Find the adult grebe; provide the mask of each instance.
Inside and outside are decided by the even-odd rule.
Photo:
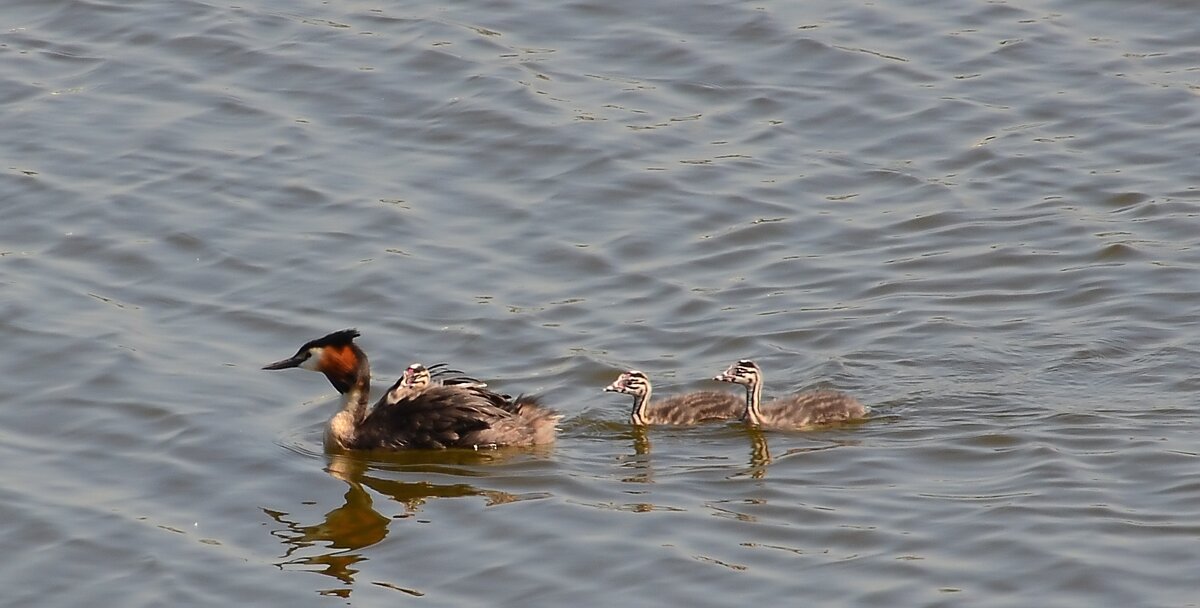
[[[652,385],[646,374],[636,370],[630,370],[621,374],[605,391],[623,393],[633,396],[634,401],[630,419],[632,425],[641,426],[654,424],[673,425],[690,425],[708,421],[737,419],[744,409],[744,402],[734,394],[716,391],[702,391],[673,396],[650,404]]]
[[[522,397],[515,401],[476,385],[434,385],[416,389],[404,385],[404,377],[390,388],[375,406],[368,408],[370,370],[367,355],[352,341],[360,335],[357,330],[347,329],[307,342],[290,358],[267,365],[262,369],[275,370],[297,367],[323,373],[342,397],[341,408],[329,421],[327,438],[342,448],[355,450],[465,447],[474,448],[509,445],[522,446],[554,442],[559,415],[540,406],[535,398]]]
[[[760,404],[763,375],[758,365],[750,360],[739,360],[713,379],[743,385],[747,393],[743,420],[750,425],[768,428],[791,429],[867,417],[867,408],[852,396],[832,390],[807,391],[776,399],[765,404]]]

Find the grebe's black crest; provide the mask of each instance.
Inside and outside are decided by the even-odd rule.
[[[366,355],[352,340],[360,335],[355,329],[346,329],[306,342],[292,357],[266,365],[262,369],[275,370],[298,368],[323,373],[339,393],[345,395],[356,385],[361,375],[369,384],[370,370]],[[370,389],[366,387],[364,392]]]
[[[305,350],[316,347],[339,346],[344,346],[349,344],[356,338],[361,336],[360,332],[356,329],[351,328],[334,332],[322,337],[310,341],[302,346],[300,350]]]
[[[275,370],[299,367],[308,361],[315,349],[321,349],[329,347],[345,347],[353,344],[353,340],[361,335],[356,329],[344,329],[310,341],[302,345],[292,357],[266,365],[261,369],[268,370]]]

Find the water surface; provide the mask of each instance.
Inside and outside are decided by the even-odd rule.
[[[16,606],[139,606],[262,603],[301,605],[755,605],[807,603],[865,606],[1196,606],[1197,547],[1200,248],[1199,8],[1173,1],[848,2],[475,2],[394,6],[374,2],[13,1],[0,8],[0,154],[5,160],[0,201],[0,404],[5,604]],[[337,399],[317,374],[259,371],[309,339],[346,327],[359,327],[379,384],[391,382],[410,361],[449,361],[507,391],[539,391],[566,415],[559,444],[548,450],[403,454],[385,458],[326,454],[320,432]],[[872,422],[799,433],[752,433],[735,424],[637,433],[626,424],[628,398],[599,392],[625,367],[646,370],[660,394],[715,387],[706,379],[740,357],[755,357],[767,372],[767,393],[836,386],[873,405]]]

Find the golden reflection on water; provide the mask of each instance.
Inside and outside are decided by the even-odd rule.
[[[621,477],[621,482],[632,483],[654,483],[654,470],[652,462],[652,444],[649,431],[646,427],[634,426],[631,431],[633,453],[623,459],[622,467],[634,470],[631,474]],[[748,470],[737,474],[739,476],[748,474],[751,478],[760,479],[765,478],[768,467],[772,462],[772,458],[766,435],[761,429],[746,427],[744,432],[751,443],[748,464]]]
[[[635,426],[631,429],[633,454],[624,460],[622,467],[632,469],[632,473],[621,477],[621,482],[632,483],[654,483],[654,473],[650,457],[652,444],[646,428],[642,426]]]
[[[755,479],[761,479],[765,478],[768,466],[772,461],[769,445],[765,435],[760,429],[754,428],[748,428],[747,433],[751,441],[750,462],[750,476]]]
[[[649,454],[652,446],[650,440],[646,427],[642,426],[633,426],[633,446],[635,454],[642,456]]]
[[[300,566],[335,578],[347,585],[353,584],[355,574],[359,571],[352,566],[365,559],[358,550],[379,543],[387,534],[388,519],[372,509],[370,496],[357,484],[352,484],[345,496],[345,504],[327,513],[321,523],[306,525],[287,519],[287,513],[263,509],[266,514],[284,527],[273,531],[273,535],[281,539],[285,546],[284,561],[277,563],[278,567]],[[313,555],[301,555],[305,550],[320,545],[329,550]],[[345,595],[349,595],[349,589],[345,589]]]
[[[281,541],[285,551],[276,565],[282,569],[293,568],[319,573],[337,580],[339,586],[318,590],[320,594],[349,598],[361,569],[360,563],[369,559],[367,550],[387,538],[394,522],[412,519],[433,499],[479,496],[485,498],[488,506],[517,501],[528,497],[497,490],[482,489],[468,483],[440,484],[421,479],[410,481],[392,478],[428,475],[447,475],[479,479],[487,477],[487,467],[510,459],[519,454],[530,456],[530,450],[449,450],[436,452],[416,451],[364,455],[360,453],[328,452],[326,472],[347,485],[341,505],[327,512],[317,522],[298,521],[286,511],[262,509],[278,526],[270,533]],[[625,484],[651,484],[633,493],[652,498],[657,477],[650,429],[634,426],[628,430],[629,452],[619,457],[620,467],[627,472],[618,479]],[[758,429],[740,428],[737,433],[750,441],[744,468],[734,475],[764,480],[774,461],[766,433]],[[592,503],[594,507],[638,513],[687,510],[677,506],[661,505],[652,499],[626,503]],[[789,449],[778,460],[802,453],[830,449],[840,445],[837,441],[815,446]],[[709,503],[707,507],[722,516],[753,522],[753,516]],[[389,582],[369,581],[374,584],[417,596],[425,595],[423,591]],[[397,505],[403,508],[399,514],[387,515]],[[379,509],[374,503],[382,497]]]
[[[407,519],[419,512],[429,499],[485,496],[489,506],[518,500],[517,495],[495,490],[482,490],[468,484],[436,484],[424,481],[412,482],[381,478],[367,474],[371,462],[358,455],[346,454],[331,454],[327,471],[330,475],[345,482],[348,486],[342,505],[326,513],[320,522],[307,524],[289,519],[289,513],[263,508],[264,513],[281,526],[270,533],[281,540],[285,548],[282,558],[276,565],[281,568],[297,567],[335,578],[345,586],[319,591],[323,595],[349,597],[359,569],[354,566],[367,559],[363,551],[387,538],[391,521]],[[473,463],[496,460],[498,454],[470,455],[439,452],[438,462],[432,462],[426,454],[424,468],[445,468],[463,460]],[[374,506],[371,491],[404,507],[404,513],[390,517],[381,514]],[[408,464],[422,461],[407,454],[380,465]],[[425,595],[421,591],[388,583],[374,583],[417,596]]]

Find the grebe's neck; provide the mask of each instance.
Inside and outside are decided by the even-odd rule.
[[[762,422],[762,416],[760,407],[761,395],[761,374],[753,376],[751,383],[745,385],[747,394],[747,399],[746,410],[744,414],[744,420],[748,423],[755,426],[761,426]]]
[[[352,346],[357,359],[353,372],[353,380],[345,391],[340,390],[339,382],[334,382],[332,375],[330,379],[342,394],[340,409],[329,422],[329,431],[333,438],[344,447],[348,446],[353,440],[357,432],[369,413],[370,369],[367,357],[357,346]],[[341,386],[347,386],[348,375],[341,380]]]
[[[650,384],[646,383],[644,392],[633,394],[634,402],[631,414],[631,424],[638,426],[644,426],[648,424],[645,416],[652,392],[652,388]]]

